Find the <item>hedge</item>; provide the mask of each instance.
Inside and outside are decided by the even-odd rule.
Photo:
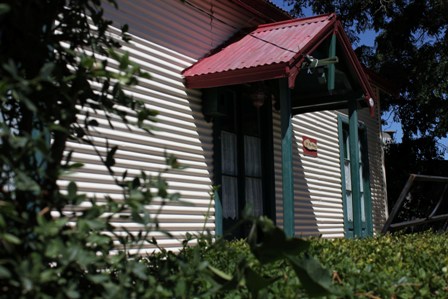
[[[346,239],[310,239],[311,245],[308,253],[314,256],[328,269],[332,272],[335,294],[332,298],[448,298],[448,234],[425,233],[406,235],[388,235],[371,238],[350,240]],[[265,275],[271,277],[280,277],[277,281],[268,288],[266,296],[274,298],[306,298],[306,294],[301,287],[299,281],[289,266],[282,262],[267,266],[260,266],[251,254],[248,245],[243,240],[228,242],[226,251],[206,251],[203,257],[214,266],[231,274],[241,259],[247,259]],[[223,297],[232,298],[244,298],[249,294],[243,289],[229,292]]]

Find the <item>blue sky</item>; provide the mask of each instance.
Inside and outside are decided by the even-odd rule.
[[[394,116],[393,112],[385,112],[382,117],[387,123],[383,126],[383,130],[393,130],[397,132],[394,137],[396,142],[400,143],[402,139],[402,131],[401,124],[397,122],[393,121]],[[376,34],[375,31],[367,31],[359,35],[361,41],[354,46],[356,47],[361,45],[374,46]],[[288,11],[291,8],[286,5],[284,0],[269,0],[278,6]],[[448,145],[448,137],[438,141],[441,147],[447,149]],[[311,16],[313,12],[309,9],[305,9],[303,13],[307,16]],[[448,160],[448,150],[446,150],[444,156],[445,160]]]

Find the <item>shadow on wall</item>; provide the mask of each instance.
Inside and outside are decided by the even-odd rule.
[[[294,184],[294,216],[295,232],[296,236],[318,236],[322,233],[320,233],[311,197],[310,187],[307,182],[306,176],[301,157],[299,152],[299,148],[302,144],[301,140],[297,140],[297,136],[293,134],[293,162]]]
[[[189,130],[194,133],[195,143],[199,146],[193,152],[189,153],[189,164],[187,169],[190,169],[194,172],[190,172],[194,179],[201,182],[201,191],[194,196],[195,200],[194,205],[195,212],[194,215],[200,215],[205,217],[203,219],[197,220],[203,224],[206,220],[208,223],[207,228],[214,233],[214,206],[212,205],[210,211],[210,193],[213,181],[213,136],[212,123],[205,120],[202,111],[202,96],[200,92],[196,90],[192,91],[186,90],[186,94],[189,107],[191,110],[191,124],[195,128]]]

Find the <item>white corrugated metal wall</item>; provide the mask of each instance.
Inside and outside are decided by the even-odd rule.
[[[185,205],[177,202],[167,203],[159,216],[160,226],[174,236],[173,239],[162,233],[156,233],[159,244],[168,249],[176,249],[181,246],[180,241],[185,232],[201,231],[204,226],[214,232],[214,206],[210,201],[210,192],[213,174],[212,157],[213,152],[212,125],[204,120],[201,110],[201,93],[197,90],[187,90],[184,86],[181,71],[232,36],[238,28],[251,26],[261,22],[228,1],[219,1],[189,0],[197,9],[178,0],[119,1],[119,12],[111,8],[106,11],[106,16],[113,20],[116,28],[128,23],[133,41],[121,49],[130,53],[131,60],[138,63],[143,70],[150,73],[151,79],[141,79],[140,83],[128,91],[136,98],[146,102],[149,107],[160,112],[152,136],[140,130],[128,130],[118,119],[113,121],[114,129],[109,128],[106,119],[101,114],[97,115],[100,125],[93,135],[93,140],[101,152],[106,153],[106,139],[111,147],[118,145],[114,170],[118,176],[127,169],[129,176],[138,175],[141,169],[154,175],[165,168],[165,152],[174,154],[186,169],[167,173],[162,176],[167,179],[170,192],[180,192],[182,200],[191,204]],[[117,187],[105,168],[90,146],[69,142],[66,149],[74,151],[73,160],[86,164],[80,171],[65,178],[59,182],[62,187],[66,186],[70,180],[75,180],[80,191],[101,201],[108,195],[117,200],[121,199],[121,189]],[[139,231],[142,227],[129,221],[128,213],[123,213],[122,218],[117,218],[115,224],[132,231]],[[227,24],[213,20],[200,10],[211,12]],[[160,201],[155,200],[149,211],[156,211],[160,206]],[[211,203],[211,216],[207,221],[206,214]],[[147,243],[145,248],[151,251],[153,247]]]
[[[344,237],[342,201],[341,180],[337,118],[337,113],[333,111],[323,111],[297,115],[292,118],[293,130],[293,139],[294,203],[295,207],[294,214],[295,234],[301,236]],[[281,148],[280,117],[278,112],[274,112],[274,140],[276,179],[276,188],[277,224],[282,225],[283,220],[281,192],[282,185],[281,178]],[[318,157],[303,156],[302,141],[303,136],[316,139],[318,143]]]

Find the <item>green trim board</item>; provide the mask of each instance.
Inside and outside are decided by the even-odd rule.
[[[359,143],[355,142],[362,159],[360,163],[350,159],[350,174],[354,173],[351,170],[355,165],[358,170],[360,165],[362,165],[361,174],[363,175],[352,176],[350,185],[357,184],[361,187],[361,176],[363,181],[362,186],[359,190],[362,191],[364,198],[364,208],[362,208],[361,199],[361,191],[357,198],[352,194],[352,203],[357,202],[359,207],[356,211],[352,205],[352,215],[354,221],[349,221],[349,211],[350,207],[347,206],[350,201],[348,196],[350,192],[347,188],[346,183],[348,183],[346,176],[346,164],[349,153],[350,142],[347,139],[349,132],[349,118],[340,114],[338,117],[338,130],[340,149],[340,161],[342,189],[344,220],[344,230],[347,238],[373,236],[372,213],[372,208],[370,186],[370,177],[367,138],[367,127],[362,123],[358,121]],[[364,221],[361,213],[364,210]],[[359,145],[362,148],[359,150]]]
[[[357,217],[357,215],[360,215],[362,206],[360,200],[356,200],[357,198],[361,198],[361,185],[359,181],[360,172],[359,167],[360,156],[358,144],[359,140],[358,123],[358,116],[357,105],[356,100],[353,98],[349,100],[349,142],[350,164],[351,182],[352,194],[354,230],[354,236],[360,236],[362,229],[362,224],[361,217]]]
[[[327,86],[329,93],[332,93],[335,88],[335,74],[336,66],[333,64],[331,64],[327,66],[328,70],[328,77]],[[329,54],[328,52],[329,57],[335,57],[336,55],[336,35],[337,34],[333,33],[331,39],[329,49]]]
[[[295,229],[294,224],[294,193],[293,178],[292,135],[291,110],[291,92],[289,88],[287,79],[279,80],[280,100],[281,130],[282,170],[282,189],[283,211],[283,226],[286,236],[293,237]]]

